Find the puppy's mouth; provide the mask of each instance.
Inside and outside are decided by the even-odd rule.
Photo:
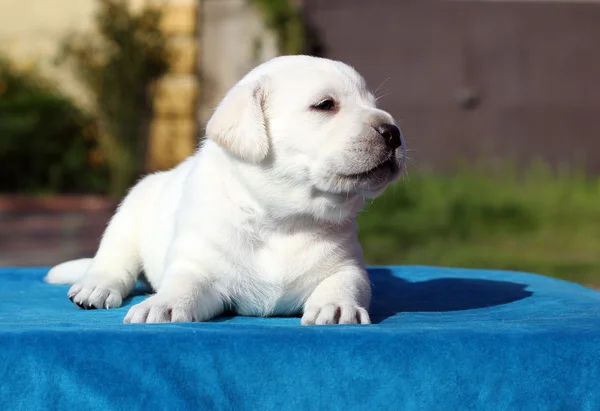
[[[345,181],[348,192],[353,192],[365,198],[373,198],[379,195],[385,188],[389,184],[397,179],[400,174],[403,164],[400,159],[395,154],[370,169],[356,173],[340,175],[342,181]]]
[[[386,175],[390,173],[394,174],[398,172],[398,166],[396,161],[394,157],[391,157],[374,167],[368,170],[362,172],[349,174],[344,174],[341,176],[351,179],[356,179],[361,180],[380,176],[385,174]]]
[[[404,168],[404,156],[397,153],[392,153],[374,166],[366,170],[361,170],[357,172],[351,172],[347,169],[342,172],[327,173],[319,183],[317,187],[320,192],[325,192],[336,196],[345,201],[358,197],[369,198],[373,198],[382,193],[386,186],[396,180],[401,174]]]

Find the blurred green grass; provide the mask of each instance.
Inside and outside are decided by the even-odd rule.
[[[600,177],[591,178],[577,172],[552,173],[543,165],[532,166],[526,173],[513,172],[514,168],[506,167],[495,171],[480,167],[464,168],[452,174],[439,175],[429,172],[413,173],[389,188],[384,195],[374,200],[359,216],[359,235],[368,264],[416,264],[474,268],[489,268],[532,272],[556,277],[600,288]]]

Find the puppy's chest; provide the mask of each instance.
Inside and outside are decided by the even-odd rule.
[[[327,255],[331,250],[332,245],[321,241],[312,241],[302,236],[283,236],[273,235],[248,255],[240,276],[235,279],[236,285],[228,288],[232,291],[230,295],[234,310],[243,315],[284,315],[296,313],[300,310],[305,301],[320,281],[332,272],[335,258],[328,259]]]
[[[309,236],[299,235],[292,236],[278,235],[271,235],[256,251],[253,259],[254,265],[254,272],[261,280],[271,284],[287,287],[302,286],[296,283],[309,282],[312,277],[320,277],[331,261],[327,262],[327,255],[332,253],[335,245]]]

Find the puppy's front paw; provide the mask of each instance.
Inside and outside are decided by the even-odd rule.
[[[327,304],[320,307],[310,307],[306,309],[300,323],[303,325],[314,325],[337,324],[371,324],[369,315],[366,309],[353,304],[337,303],[333,303],[331,304]]]
[[[121,307],[122,301],[122,297],[117,291],[98,286],[89,285],[82,283],[77,283],[72,286],[68,292],[69,299],[75,304],[81,308],[86,309],[104,309]]]
[[[195,313],[193,308],[172,300],[167,299],[159,295],[155,295],[142,302],[133,306],[124,319],[124,323],[158,323],[181,322],[187,322],[202,321]]]

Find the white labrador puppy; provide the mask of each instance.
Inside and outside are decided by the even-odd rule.
[[[67,295],[81,308],[117,308],[132,291],[141,272],[157,293],[131,308],[124,319],[124,323],[145,323],[207,321],[228,309],[246,316],[302,315],[301,324],[368,324],[371,289],[357,237],[356,216],[365,199],[379,196],[388,184],[398,178],[404,166],[404,148],[399,130],[390,114],[377,108],[374,96],[368,91],[364,79],[352,68],[340,62],[307,56],[287,56],[274,59],[255,68],[231,89],[216,109],[206,128],[207,137],[197,152],[174,169],[146,176],[131,189],[107,227],[95,257],[63,263],[53,268],[45,279],[51,283],[74,283]]]

